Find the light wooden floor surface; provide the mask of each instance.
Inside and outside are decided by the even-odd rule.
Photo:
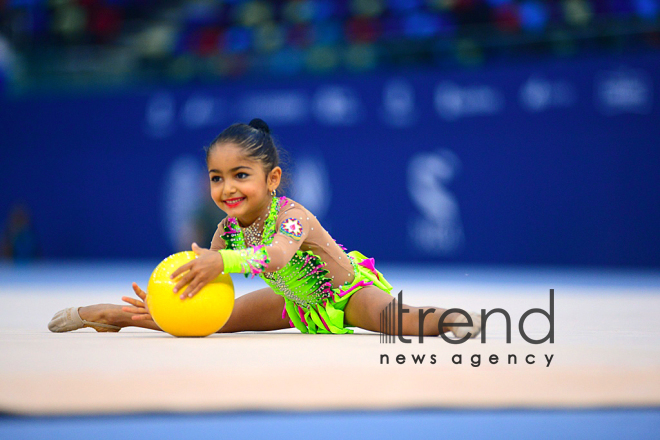
[[[119,298],[130,291],[131,277],[145,270],[124,270],[86,265],[81,269],[68,265],[51,268],[0,268],[0,411],[15,414],[99,414],[170,411],[315,410],[433,408],[586,408],[660,406],[660,274],[571,271],[440,268],[421,272],[390,267],[386,275],[408,304],[463,308],[469,310],[504,308],[512,317],[512,344],[505,343],[504,319],[494,316],[489,322],[487,343],[474,340],[454,346],[438,338],[426,338],[422,344],[415,340],[410,343],[381,344],[378,334],[359,331],[354,335],[304,335],[292,330],[269,333],[220,334],[198,339],[178,339],[159,332],[128,328],[117,334],[101,334],[89,329],[63,334],[51,334],[45,326],[55,312],[63,308],[104,302],[119,303]],[[555,342],[532,345],[523,340],[518,330],[518,319],[530,308],[549,309],[549,288],[555,291]],[[548,333],[548,320],[537,314],[529,316],[525,326],[530,337],[539,338]],[[237,294],[262,287],[260,282],[238,280]],[[453,355],[462,354],[462,365],[452,363]],[[517,365],[508,364],[509,355],[516,355]],[[423,364],[413,362],[413,356],[424,356]],[[498,364],[489,363],[490,355],[498,355]],[[383,354],[389,356],[389,366],[380,362]]]

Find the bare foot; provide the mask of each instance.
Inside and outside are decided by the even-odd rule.
[[[131,314],[126,312],[122,311],[122,306],[110,304],[98,304],[84,307],[80,307],[78,311],[81,318],[86,321],[112,325],[120,327],[124,327],[135,324],[131,320]]]
[[[456,337],[461,338],[465,337],[469,331],[471,334],[470,338],[474,338],[480,334],[481,328],[481,316],[474,313],[469,313],[472,321],[472,326],[447,326]],[[461,313],[453,313],[448,316],[451,323],[467,323],[468,321],[465,315]]]

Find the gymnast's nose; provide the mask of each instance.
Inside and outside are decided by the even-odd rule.
[[[225,182],[223,189],[223,198],[225,199],[235,194],[236,192],[236,187],[230,182]]]

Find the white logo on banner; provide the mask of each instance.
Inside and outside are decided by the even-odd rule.
[[[164,227],[171,245],[176,251],[190,250],[191,243],[196,239],[195,222],[195,215],[203,202],[203,198],[208,196],[208,178],[199,159],[193,156],[181,156],[173,161],[166,174],[165,185],[163,197],[163,211]]]
[[[194,95],[187,100],[184,105],[181,112],[181,118],[183,123],[187,128],[194,129],[217,124],[222,118],[225,105],[220,101],[206,95]]]
[[[595,92],[596,106],[601,113],[607,115],[613,115],[621,113],[628,113],[647,114],[652,111],[653,97],[653,84],[649,73],[641,69],[621,68],[617,70],[607,71],[603,71],[597,74],[595,80]]]
[[[329,181],[329,176],[325,162],[323,158],[320,154],[297,157],[295,167],[292,174],[293,192],[292,198],[297,201],[319,218],[323,217],[327,212],[330,205],[331,197],[331,189]]]
[[[266,121],[269,125],[286,124],[299,124],[307,119],[309,108],[309,101],[306,95],[300,91],[268,91],[259,93],[255,92],[239,100],[238,106],[240,118],[247,121],[257,117]]]
[[[408,126],[417,119],[417,114],[415,106],[415,94],[413,86],[404,79],[393,79],[386,83],[383,92],[383,105],[381,111],[381,115],[384,121],[392,126],[399,127]]]
[[[145,130],[149,135],[156,137],[167,137],[173,132],[176,113],[175,110],[175,99],[171,94],[164,92],[153,94],[147,104],[145,118],[146,119]]]
[[[461,86],[449,81],[444,81],[437,86],[435,90],[434,99],[435,108],[440,117],[447,120],[453,120],[467,116],[485,115],[497,113],[503,110],[505,102],[503,94],[495,88],[485,85]]]
[[[455,197],[446,187],[460,170],[460,161],[454,153],[447,149],[434,153],[419,153],[414,155],[408,164],[407,175],[408,193],[421,215],[413,216],[409,223],[409,233],[415,248],[432,255],[452,255],[460,248],[464,240],[464,235],[458,203]]]
[[[313,109],[315,115],[319,122],[329,125],[351,125],[357,123],[361,115],[361,105],[360,100],[356,92],[346,87],[340,86],[327,86],[319,89],[314,96]]]
[[[531,112],[538,112],[555,107],[566,107],[574,104],[576,100],[576,91],[573,85],[565,81],[561,81],[557,80],[553,81],[537,76],[532,76],[522,85],[519,91],[519,100],[523,108]]]

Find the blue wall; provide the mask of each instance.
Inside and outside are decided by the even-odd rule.
[[[202,147],[230,123],[262,116],[291,157],[294,188],[302,202],[318,214],[338,242],[381,260],[570,265],[660,266],[660,179],[660,54],[560,62],[556,60],[470,71],[414,71],[407,74],[277,80],[115,93],[103,92],[90,96],[0,97],[0,222],[18,200],[29,206],[45,258],[164,257],[186,243],[184,224],[204,201]]]

